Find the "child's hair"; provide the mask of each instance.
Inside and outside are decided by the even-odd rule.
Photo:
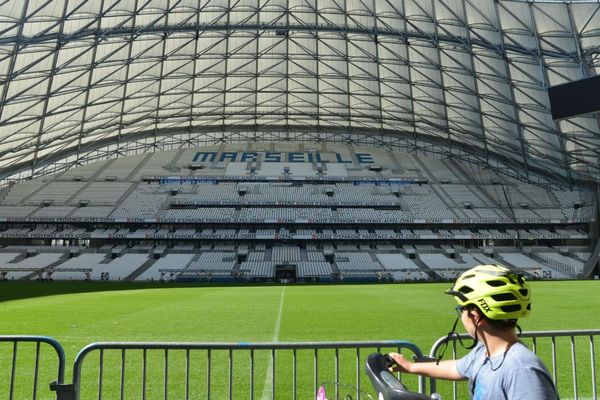
[[[517,325],[518,319],[508,319],[496,320],[488,318],[479,308],[476,304],[468,304],[466,307],[468,310],[477,309],[480,315],[484,317],[487,321],[491,327],[497,330],[506,330],[515,329]]]

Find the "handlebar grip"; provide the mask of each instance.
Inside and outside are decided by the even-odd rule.
[[[396,361],[388,354],[386,354],[385,357],[385,364],[387,368],[390,368],[397,365]]]

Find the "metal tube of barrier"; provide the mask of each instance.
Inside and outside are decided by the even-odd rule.
[[[9,390],[9,399],[12,400],[13,398],[16,373],[17,353],[18,346],[17,345],[17,341],[13,342],[12,360],[11,367],[10,381]]]
[[[576,356],[576,351],[575,338],[576,337],[572,336],[570,337],[571,347],[572,371],[573,387],[574,399],[578,399],[577,392],[578,394],[577,378],[577,374],[576,367],[577,363]]]
[[[142,400],[146,400],[146,386],[147,366],[147,350],[144,349],[142,353]]]
[[[36,345],[35,365],[34,368],[35,374],[34,372],[34,377],[33,398],[37,398],[38,375],[39,369],[40,350],[41,346],[40,347],[40,342],[37,342]]]
[[[99,398],[102,398],[103,379],[104,369],[104,350],[100,348],[99,368],[99,377],[98,386]]]
[[[125,361],[126,355],[125,350],[121,350],[121,360],[120,389],[120,400],[124,400],[125,384]]]
[[[169,355],[169,350],[165,348],[164,355],[164,399],[167,400],[168,398],[168,375]]]
[[[297,356],[296,349],[294,349],[293,352],[293,400],[297,400],[297,378],[296,380],[297,372]]]
[[[250,399],[253,400],[254,398],[254,371],[255,365],[254,354],[254,350],[250,350],[250,364],[251,362],[250,369]]]
[[[208,349],[207,356],[207,399],[210,399],[211,391],[211,359],[212,353],[210,349]]]
[[[276,400],[276,353],[275,349],[271,349],[271,361],[272,369],[271,373],[272,381],[272,400]]]
[[[594,341],[593,336],[590,336],[590,361],[591,365],[592,393],[594,399],[598,399],[597,392],[596,376],[595,359],[595,354]]]
[[[557,363],[556,342],[556,337],[552,337],[551,339],[552,353],[552,365],[553,371],[552,369],[553,378],[553,382],[556,386],[557,382]]]
[[[185,400],[189,400],[190,384],[190,351],[188,348],[186,351],[186,361],[185,382]]]
[[[314,365],[313,369],[314,373],[313,378],[314,385],[313,388],[313,392],[316,393],[317,392],[318,384],[318,349],[314,349]]]
[[[232,354],[232,350],[230,349],[228,353],[228,375],[229,379],[228,390],[228,399],[230,400],[232,399],[233,385],[233,365]]]
[[[338,382],[339,382],[339,349],[335,349],[335,381]],[[337,385],[335,388],[335,399],[338,400],[339,400],[339,389]]]
[[[361,369],[359,365],[360,365],[360,350],[358,347],[356,350],[356,386],[356,399],[360,400],[360,389],[359,391],[360,385],[360,381]]]

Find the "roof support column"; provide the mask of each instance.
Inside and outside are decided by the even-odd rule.
[[[194,144],[192,138],[194,127],[194,114],[195,100],[196,84],[197,64],[198,64],[197,60],[199,41],[200,34],[199,30],[200,22],[200,12],[202,12],[203,7],[199,7],[197,10],[196,17],[196,25],[194,53],[192,56],[193,67],[192,70],[192,78],[190,98],[190,111],[189,115],[188,136],[187,144],[191,146]]]
[[[225,37],[225,46],[223,80],[223,88],[222,99],[223,103],[222,108],[222,123],[221,127],[222,131],[221,140],[219,141],[223,142],[225,138],[227,119],[226,111],[227,109],[227,96],[228,74],[228,61],[230,56],[229,52],[230,38],[232,33],[231,26],[231,20],[230,11],[232,7],[231,0],[228,0],[228,4],[226,13],[227,17]]]
[[[94,67],[96,64],[98,49],[99,44],[101,40],[98,35],[95,35],[92,51],[91,63],[87,72],[88,73],[87,88],[85,92],[85,96],[79,133],[77,136],[77,145],[76,154],[77,160],[75,164],[80,166],[82,144],[83,136],[84,138],[85,127],[87,120],[87,110],[90,105],[89,102],[91,87],[92,89]],[[96,29],[100,32],[102,25],[102,20],[105,3],[104,0],[101,0],[100,7],[100,14],[97,19]],[[123,108],[121,111],[121,121],[122,123]],[[129,62],[126,67],[128,71]],[[128,58],[131,59],[131,53]],[[124,84],[122,88],[126,88]]]
[[[260,8],[260,4],[261,0],[256,0],[256,17],[257,21],[256,28],[256,41],[254,61],[255,61],[254,80],[254,122],[255,134],[257,130],[259,123],[258,111],[259,103],[258,105],[259,77],[259,59],[260,51],[259,38],[261,37]]]
[[[442,104],[444,111],[444,119],[446,123],[447,143],[447,150],[450,156],[452,155],[452,143],[448,115],[448,104],[446,96],[446,87],[444,84],[444,72],[441,60],[441,49],[439,39],[439,28],[437,18],[435,0],[431,0],[432,16],[433,17],[435,41],[434,42],[436,46],[437,52],[437,61],[439,69],[442,99]]]
[[[501,28],[497,27],[500,34],[502,48],[501,49],[507,76],[508,80],[508,85],[510,92],[510,99],[513,106],[517,131],[522,159],[522,164],[525,170],[525,177],[528,183],[530,180],[530,173],[529,169],[526,143],[523,131],[523,125],[520,120],[519,115],[519,108],[517,104],[515,93],[515,89],[512,81],[510,69],[510,64],[507,56],[505,43],[504,40],[504,34]],[[495,3],[496,18],[499,22],[500,16],[498,0],[494,0],[494,5]]]
[[[121,104],[121,110],[119,118],[118,130],[117,132],[116,139],[117,151],[119,151],[122,134],[122,130],[125,125],[123,121],[126,110],[125,109],[125,104],[127,100],[129,95],[127,92],[127,86],[126,82],[128,82],[130,77],[130,66],[132,62],[133,45],[136,35],[135,31],[133,28],[130,35],[130,39],[128,47],[128,55],[127,62],[125,68],[125,81],[123,85],[123,90]],[[135,0],[135,7],[134,12],[132,16],[132,27],[135,27],[136,21],[137,11],[138,13],[139,0]],[[90,87],[91,90],[91,84]]]
[[[466,5],[466,0],[462,0],[463,7],[463,11],[465,18],[464,24],[465,24],[467,48],[469,50],[471,66],[473,73],[473,82],[475,90],[474,96],[476,97],[481,131],[481,137],[486,165],[490,166],[489,152],[486,134],[486,129],[484,121],[484,116],[482,106],[482,102],[479,89],[479,83],[475,67],[475,56],[473,50],[473,46],[471,42],[471,38]]]
[[[320,105],[321,92],[320,83],[321,78],[319,71],[320,58],[319,45],[320,42],[319,37],[319,32],[316,28],[313,33],[315,41],[315,52],[316,74],[316,82],[317,96],[316,111],[317,135],[320,142],[321,124],[321,117],[322,117]],[[318,25],[319,13],[317,12],[318,8],[318,1],[320,0],[315,0],[315,11],[314,9],[315,21],[314,26],[317,27]]]
[[[290,118],[289,95],[289,69],[290,59],[289,50],[290,46],[289,31],[289,12],[286,12],[286,23],[287,33],[285,37],[285,66],[286,70],[285,75],[285,131],[286,140],[290,140],[289,135]]]
[[[45,117],[47,114],[49,101],[52,95],[53,85],[53,79],[56,74],[56,69],[58,61],[58,56],[63,42],[64,28],[68,5],[68,0],[65,0],[61,18],[59,31],[56,43],[56,48],[53,55],[52,65],[49,74],[46,93],[41,117],[37,136],[35,148],[33,150],[33,157],[31,165],[31,174],[34,175],[37,164],[40,148],[44,144],[41,139],[44,132],[45,122],[46,121]]]
[[[156,102],[156,113],[154,125],[153,139],[152,148],[158,148],[157,137],[159,129],[158,126],[160,122],[160,116],[162,92],[163,83],[165,69],[167,41],[170,34],[169,29],[169,23],[168,25],[169,18],[170,6],[171,0],[167,0],[167,5],[165,15],[163,37],[162,56],[160,62],[160,72],[158,86],[158,94]]]
[[[540,43],[535,15],[533,8],[534,4],[529,2],[529,7],[530,13],[535,29],[537,51],[539,59],[539,65],[541,77],[543,80],[542,85],[547,91],[548,85],[548,76],[547,71],[544,65],[544,59],[541,52]],[[554,120],[554,125],[559,143],[561,155],[563,160],[563,167],[565,171],[568,184],[571,188],[573,183],[572,184],[571,168],[568,161],[565,141],[563,135],[560,131],[560,127],[558,122]]]
[[[375,61],[377,68],[377,73],[376,80],[377,78],[378,96],[379,120],[379,127],[381,134],[380,139],[382,144],[384,143],[383,138],[384,124],[383,103],[382,99],[381,68],[381,61],[379,55],[379,36],[377,16],[377,0],[372,0],[373,8],[374,30],[373,39],[375,47]]]
[[[408,76],[409,92],[409,96],[411,111],[413,131],[414,149],[415,154],[417,154],[418,144],[418,138],[416,124],[416,120],[414,104],[415,98],[414,99],[413,86],[410,58],[410,43],[408,37],[408,24],[406,14],[406,1],[402,0],[402,7],[404,26],[406,53],[406,59]]]
[[[347,102],[347,118],[348,134],[349,142],[352,143],[354,142],[354,137],[353,130],[354,126],[352,122],[352,109],[351,104],[352,100],[350,84],[350,66],[349,45],[348,14],[347,5],[347,1],[343,0],[343,8],[342,12],[344,13],[344,26],[345,50],[346,74]]]

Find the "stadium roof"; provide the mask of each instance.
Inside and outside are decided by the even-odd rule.
[[[550,117],[547,87],[598,74],[600,66],[600,5],[599,1],[413,0],[176,0],[4,0],[0,4],[0,179],[38,176],[92,160],[153,150],[226,141],[255,140],[334,141],[422,149],[511,170],[525,178],[537,173],[565,183],[600,180],[600,132],[598,116],[586,115],[555,122]]]

